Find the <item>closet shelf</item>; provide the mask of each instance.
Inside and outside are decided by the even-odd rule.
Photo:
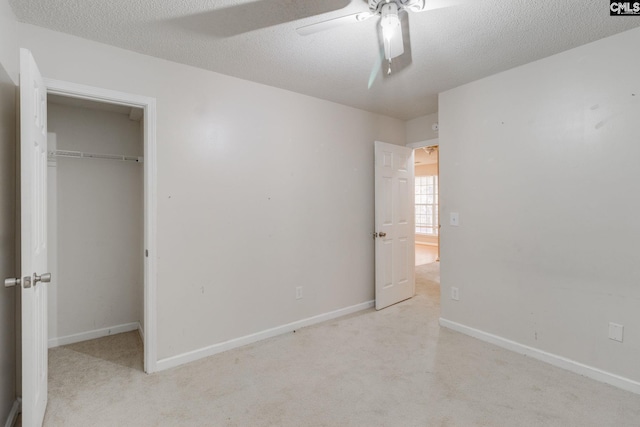
[[[62,150],[57,150],[48,152],[49,160],[57,157],[78,158],[107,159],[108,160],[131,161],[139,163],[143,163],[143,157],[128,156],[122,155],[101,154],[95,153],[89,153],[76,151]]]

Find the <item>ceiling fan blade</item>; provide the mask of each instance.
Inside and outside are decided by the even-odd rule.
[[[212,5],[210,10],[190,15],[171,18],[166,21],[171,24],[189,32],[220,38],[232,37],[252,31],[336,11],[349,5],[352,0],[327,0],[319,1],[297,0],[244,0],[240,2],[236,1],[226,3],[241,3],[224,7]],[[211,1],[207,3],[223,3]]]
[[[370,89],[380,73],[381,70],[383,65],[384,59],[384,51],[381,49],[379,54],[376,60],[369,76],[368,85],[368,89]]]
[[[327,30],[333,28],[343,25],[353,23],[364,21],[375,16],[375,14],[368,12],[361,12],[327,20],[297,28],[296,30],[299,34],[304,36]]]

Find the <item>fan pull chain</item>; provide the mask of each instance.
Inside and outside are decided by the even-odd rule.
[[[389,58],[388,64],[388,68],[387,75],[390,75],[391,73],[391,64],[392,60],[390,59]]]

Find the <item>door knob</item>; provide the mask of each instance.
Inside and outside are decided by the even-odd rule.
[[[386,232],[379,232],[378,235],[380,237],[384,237],[386,236]]]
[[[8,288],[21,285],[21,279],[19,278],[6,278],[4,281],[4,285],[7,289]]]
[[[6,278],[4,282],[4,286],[7,288],[23,285],[25,289],[26,288],[30,288],[31,286],[31,277],[28,276],[23,279],[17,278]]]
[[[39,282],[46,283],[50,283],[51,279],[51,274],[49,273],[41,274],[43,275],[39,276],[38,275],[34,273],[34,285],[38,283]]]

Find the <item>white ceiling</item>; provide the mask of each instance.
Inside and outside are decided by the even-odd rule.
[[[299,36],[295,30],[299,26],[368,9],[366,0],[108,0],[8,0],[19,20],[146,54],[266,84],[406,120],[437,111],[437,93],[453,87],[587,43],[640,25],[638,17],[610,17],[606,0],[465,0],[465,5],[409,15],[412,51],[398,63],[411,61],[410,65],[386,78],[381,71],[368,89],[369,78],[379,59],[377,19],[373,19],[307,36]]]

